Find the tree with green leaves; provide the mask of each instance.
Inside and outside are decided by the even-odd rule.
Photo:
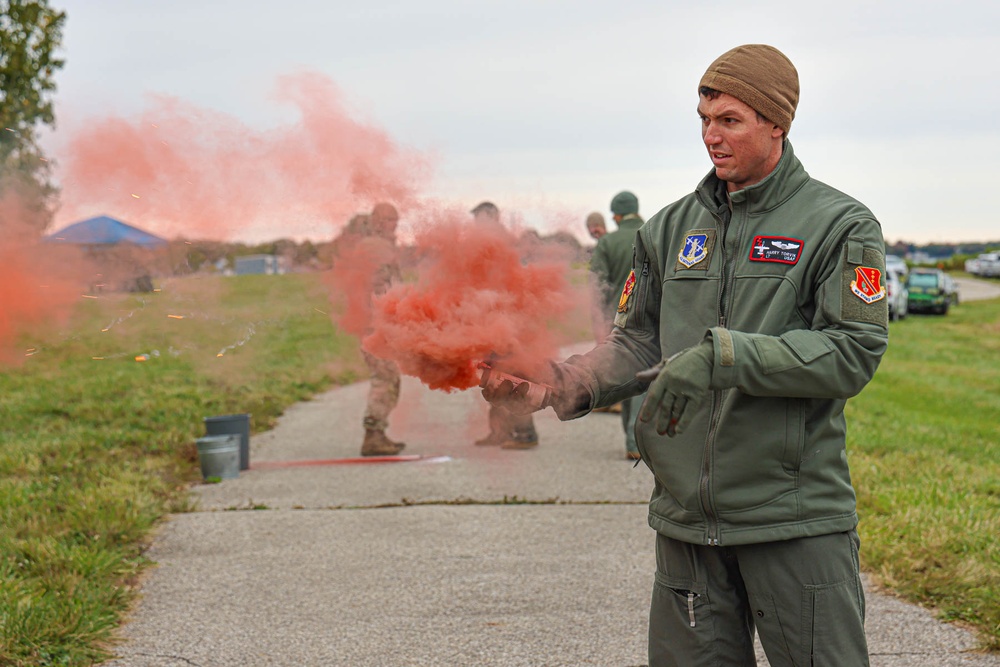
[[[4,218],[15,214],[35,232],[40,232],[49,224],[56,189],[50,182],[50,166],[38,143],[38,132],[41,125],[55,126],[55,119],[51,97],[56,88],[53,75],[65,62],[55,55],[60,46],[66,13],[49,8],[48,0],[0,0],[0,204]]]

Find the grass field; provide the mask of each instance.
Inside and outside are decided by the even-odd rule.
[[[23,366],[0,374],[0,665],[88,665],[98,657],[133,597],[133,586],[144,567],[143,551],[151,528],[165,513],[185,510],[187,485],[200,477],[194,440],[204,434],[203,417],[250,411],[254,431],[267,429],[287,406],[333,384],[357,379],[364,368],[354,339],[336,333],[326,312],[330,307],[317,276],[190,278],[165,284],[161,292],[141,296],[117,295],[83,302],[75,320],[64,330],[25,343],[36,350]]]
[[[962,621],[977,628],[985,648],[1000,652],[1000,401],[1000,299],[986,302],[968,302],[950,310],[948,316],[912,316],[891,326],[889,349],[873,382],[848,405],[849,456],[860,508],[863,566],[883,585],[907,598],[936,607],[943,618]]]
[[[85,300],[70,326],[24,342],[35,350],[24,366],[0,372],[0,666],[87,665],[107,655],[104,650],[133,599],[134,587],[147,563],[142,555],[152,528],[163,514],[187,509],[187,486],[199,477],[194,442],[203,432],[203,416],[250,411],[253,431],[266,430],[285,407],[332,385],[360,378],[364,370],[354,340],[338,333],[329,320],[326,294],[316,274],[279,277],[193,278],[166,283],[160,293]],[[997,543],[1000,523],[1000,301],[963,304],[945,317],[913,317],[892,325],[890,349],[874,382],[849,405],[850,456],[859,498],[864,567],[882,583],[906,597],[935,605],[945,617],[974,624],[989,649],[1000,650],[1000,554]],[[589,321],[583,308],[561,326],[568,337],[589,338]]]

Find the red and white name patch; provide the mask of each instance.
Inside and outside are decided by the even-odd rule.
[[[749,257],[750,261],[780,263],[794,265],[799,261],[804,245],[803,240],[777,236],[755,236]]]

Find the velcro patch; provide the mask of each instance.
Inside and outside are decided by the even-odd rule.
[[[803,240],[778,236],[755,236],[749,257],[750,261],[765,262],[772,262],[793,265],[799,261],[804,245]]]
[[[842,261],[841,277],[841,316],[844,320],[868,322],[888,328],[888,304],[883,278],[884,255],[873,248],[864,248],[858,253],[853,253],[850,240],[846,245]],[[854,259],[862,259],[861,266],[852,264]]]

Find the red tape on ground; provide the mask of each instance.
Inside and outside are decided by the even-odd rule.
[[[366,464],[381,463],[396,463],[422,461],[429,462],[448,459],[448,457],[425,457],[421,455],[397,455],[391,456],[356,457],[350,458],[307,460],[281,461],[268,461],[250,464],[250,469],[257,470],[277,469],[299,467]]]

